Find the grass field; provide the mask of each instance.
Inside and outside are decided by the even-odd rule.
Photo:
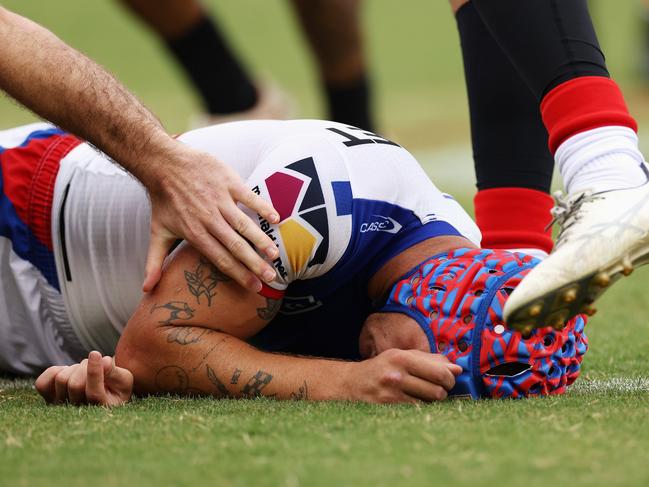
[[[589,323],[590,350],[585,359],[583,376],[567,395],[558,398],[518,401],[454,401],[422,407],[287,403],[263,400],[229,401],[168,398],[142,398],[120,409],[45,407],[27,380],[0,380],[0,485],[194,485],[201,484],[249,486],[410,485],[649,485],[649,268],[616,285],[601,301],[599,314]],[[377,86],[377,110],[383,129],[419,155],[433,179],[457,192],[463,201],[470,202],[473,180],[468,141],[468,121],[457,36],[446,2],[367,0],[368,43]],[[9,0],[2,3],[40,22],[112,70],[157,113],[171,130],[182,131],[198,108],[185,82],[152,38],[112,1],[61,0],[56,2]],[[293,22],[287,2],[256,0],[221,2],[210,1],[255,72],[271,76],[296,97],[302,117],[322,116],[312,64]],[[596,1],[593,6],[613,74],[623,84],[633,110],[642,122],[649,122],[649,91],[636,75],[638,48],[634,0]],[[0,127],[9,127],[32,120],[31,115],[0,99]]]

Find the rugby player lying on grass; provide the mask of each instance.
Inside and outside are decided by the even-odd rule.
[[[278,278],[257,295],[230,280],[187,244],[181,243],[168,259],[161,282],[143,297],[140,290],[148,240],[150,207],[144,188],[102,154],[47,125],[18,128],[0,134],[3,191],[1,257],[0,358],[4,371],[31,374],[53,365],[81,361],[92,349],[115,357],[117,368],[94,352],[87,363],[50,368],[37,380],[37,389],[50,402],[118,404],[131,396],[131,371],[135,393],[171,393],[225,397],[271,396],[280,399],[336,399],[375,402],[433,401],[452,395],[511,397],[562,392],[576,378],[586,345],[583,318],[532,333],[528,339],[503,327],[501,312],[507,296],[537,260],[528,255],[478,249],[480,232],[458,203],[435,187],[412,156],[403,148],[374,134],[340,124],[318,121],[235,123],[193,131],[180,138],[189,145],[228,160],[254,191],[273,204],[282,217],[276,226],[253,214],[261,229],[275,241],[281,255],[273,261]],[[104,385],[98,372],[104,366],[107,376]]]

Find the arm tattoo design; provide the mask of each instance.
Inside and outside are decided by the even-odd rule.
[[[238,384],[238,383],[242,370],[237,368],[234,372],[231,378],[230,384]]]
[[[177,366],[171,365],[162,368],[157,373],[155,379],[155,386],[161,391],[175,393],[183,393],[189,388],[189,378],[185,370]]]
[[[207,301],[207,305],[211,306],[213,297],[216,296],[216,287],[219,282],[225,282],[231,279],[219,271],[216,267],[203,257],[200,257],[199,262],[193,273],[185,269],[184,274],[188,289],[192,295],[196,297],[198,305],[201,303],[200,299],[203,295]]]
[[[204,328],[187,326],[178,326],[172,328],[167,335],[167,343],[176,343],[180,345],[189,345],[201,342],[203,336],[214,333],[214,330]]]
[[[266,298],[266,307],[262,308],[257,308],[257,313],[259,317],[263,320],[268,321],[274,318],[281,306],[281,299],[277,300],[269,298]]]
[[[230,396],[229,392],[224,384],[219,380],[214,371],[209,365],[206,365],[207,376],[209,380],[214,386],[217,392],[216,396],[221,398]]]
[[[162,308],[169,311],[169,317],[163,321],[159,321],[160,324],[169,325],[176,320],[187,320],[194,317],[194,309],[190,308],[186,302],[176,301],[172,301],[163,305],[154,305],[150,311],[151,315],[155,311]]]
[[[245,397],[252,398],[257,397],[262,395],[262,391],[272,380],[273,376],[267,373],[260,369],[244,386],[241,390],[242,395]]]
[[[291,400],[308,400],[308,386],[306,380],[305,380],[302,386],[299,387],[298,391],[294,392],[290,395]]]

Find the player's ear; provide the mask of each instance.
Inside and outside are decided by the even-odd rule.
[[[375,315],[371,313],[365,321],[360,333],[359,340],[359,350],[360,356],[364,359],[368,359],[373,357],[377,355],[376,349],[376,345],[374,342],[373,333],[371,329],[372,323],[372,317]]]

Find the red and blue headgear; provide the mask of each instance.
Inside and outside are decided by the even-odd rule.
[[[527,338],[505,326],[502,314],[502,310],[507,297],[529,271],[541,261],[527,255],[500,250],[470,249],[459,249],[431,258],[418,265],[395,284],[384,307],[379,311],[404,313],[416,320],[427,336],[433,353],[440,353],[464,369],[450,395],[457,396],[512,398],[563,393],[579,376],[581,362],[588,344],[584,329],[586,317],[580,315],[570,320],[562,330],[558,331],[550,327],[537,329]]]

